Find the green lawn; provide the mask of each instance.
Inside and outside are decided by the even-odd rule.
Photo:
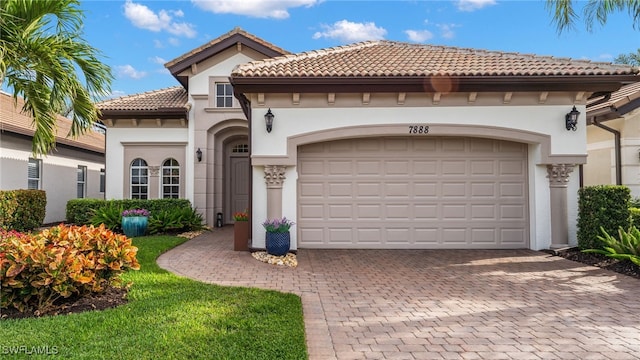
[[[301,301],[298,296],[271,291],[210,285],[179,277],[159,268],[154,261],[163,252],[185,241],[185,239],[171,236],[152,236],[133,239],[139,249],[138,258],[142,270],[128,272],[123,276],[124,282],[134,282],[129,294],[129,303],[114,309],[61,316],[12,320],[0,320],[0,358],[52,358],[50,355],[35,355],[38,350],[57,354],[54,358],[77,359],[285,359],[307,359]],[[9,354],[17,350],[19,354]]]

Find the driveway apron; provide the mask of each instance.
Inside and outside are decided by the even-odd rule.
[[[180,275],[205,282],[223,285],[254,287],[294,293],[302,298],[309,359],[617,359],[640,359],[640,280],[532,250],[298,250],[298,268],[269,265],[253,259],[249,252],[233,252],[233,228],[225,227],[203,234],[161,255],[157,263],[163,268]]]

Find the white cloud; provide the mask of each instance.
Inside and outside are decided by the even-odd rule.
[[[314,39],[324,38],[337,39],[344,43],[356,42],[370,40],[382,40],[387,33],[387,30],[381,27],[377,27],[374,22],[362,23],[356,23],[345,20],[341,20],[331,25],[320,25],[325,30],[321,32],[316,32],[313,36]]]
[[[161,10],[157,13],[147,7],[147,6],[135,3],[130,0],[127,0],[124,6],[124,16],[128,19],[137,27],[155,32],[166,31],[174,35],[192,38],[196,36],[196,32],[193,24],[184,22],[178,23],[173,20],[173,16],[180,17],[185,15],[181,10]]]
[[[614,57],[614,56],[610,54],[604,53],[599,55],[598,58],[601,61],[613,61]]]
[[[455,3],[458,10],[463,11],[470,12],[481,9],[488,6],[492,6],[497,4],[496,0],[456,0]]]
[[[459,27],[459,25],[453,24],[437,24],[439,25],[435,25],[440,29],[441,33],[441,36],[446,39],[451,39],[455,37],[455,35],[454,28]]]
[[[155,39],[154,41],[153,39],[154,47],[157,48],[164,48],[164,44],[159,40]]]
[[[264,18],[285,19],[290,17],[288,9],[303,6],[310,7],[320,2],[322,0],[246,0],[242,1],[232,0],[192,0],[192,3],[204,10],[219,14],[230,14],[241,15],[260,18]]]
[[[116,68],[118,76],[123,77],[127,77],[138,80],[146,76],[147,74],[146,72],[137,70],[132,66],[128,64],[126,65],[116,66]]]
[[[404,30],[407,35],[410,41],[419,43],[423,43],[432,38],[433,38],[433,34],[430,31],[426,30]]]
[[[154,63],[163,65],[164,64],[167,62],[165,59],[158,56],[154,56],[154,57],[149,58],[149,62],[150,61]]]
[[[179,39],[172,37],[168,39],[169,44],[173,46],[177,46],[181,44],[180,43]]]

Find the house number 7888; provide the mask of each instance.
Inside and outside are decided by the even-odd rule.
[[[428,134],[429,132],[429,126],[423,125],[410,125],[409,128],[409,134]]]

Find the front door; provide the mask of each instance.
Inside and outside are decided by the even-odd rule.
[[[227,164],[226,175],[227,191],[225,211],[225,223],[233,223],[233,214],[239,212],[247,210],[249,205],[249,189],[250,165],[249,161],[247,139],[231,143],[227,148]]]

